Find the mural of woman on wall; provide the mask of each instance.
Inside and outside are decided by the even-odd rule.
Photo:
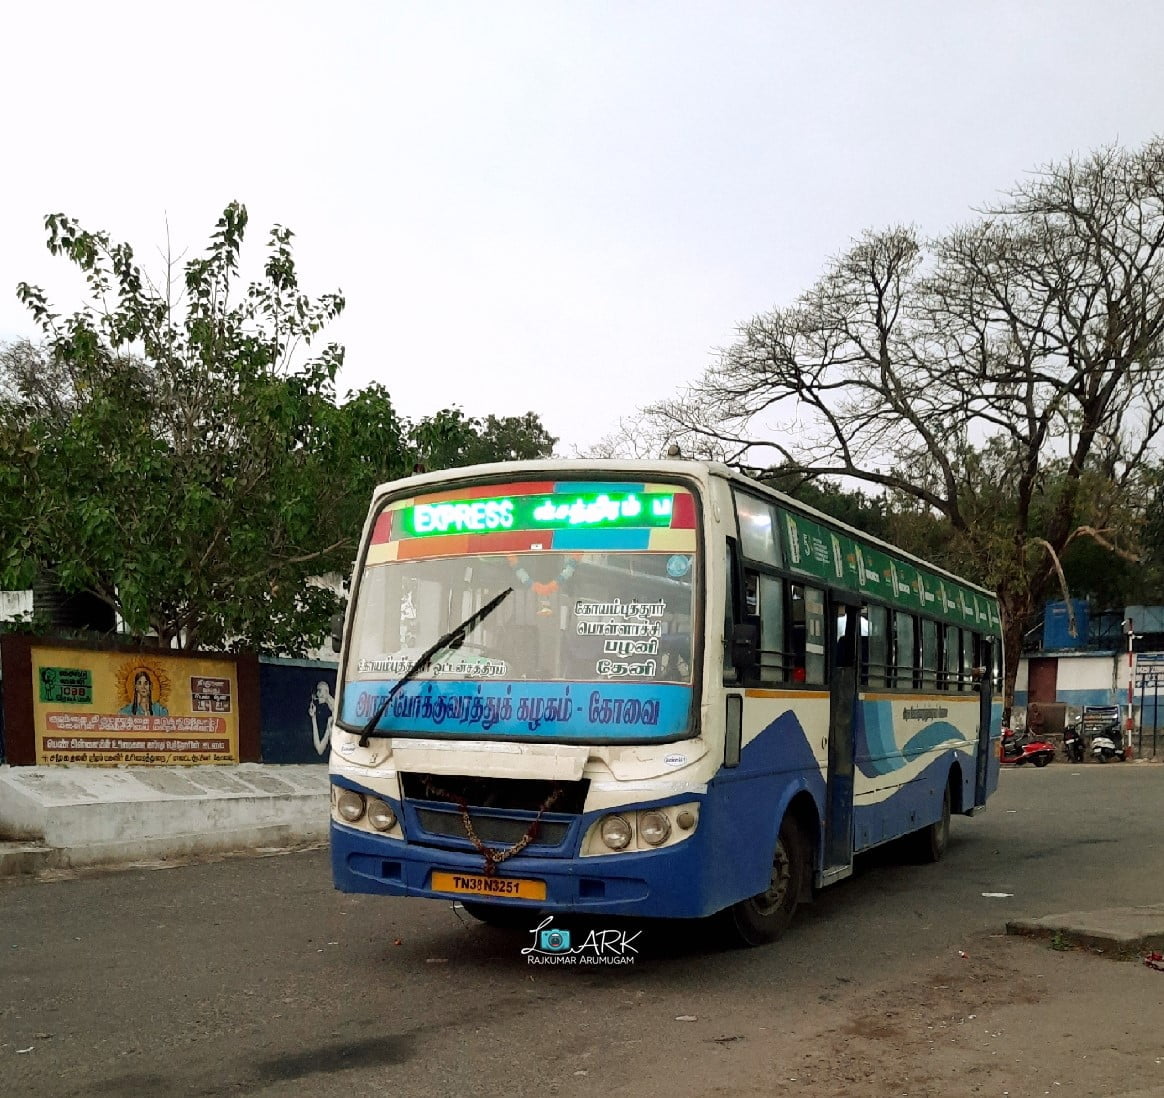
[[[135,671],[133,678],[133,693],[129,702],[118,711],[122,715],[135,715],[168,716],[168,710],[161,702],[154,700],[154,682],[148,670],[144,668],[140,668]]]
[[[309,706],[308,713],[311,722],[313,739],[316,751],[321,756],[325,755],[328,749],[331,722],[334,709],[334,701],[329,684],[325,681],[319,681],[315,686]]]

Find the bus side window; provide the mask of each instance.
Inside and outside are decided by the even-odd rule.
[[[740,546],[743,557],[777,567],[781,564],[780,546],[776,534],[776,524],[772,503],[736,489],[733,493],[740,536]]]
[[[806,682],[807,631],[805,602],[803,585],[791,584],[789,590],[790,595],[788,620],[789,624],[788,648],[790,659],[790,681],[797,683]]]
[[[963,691],[973,691],[975,682],[974,675],[974,654],[976,650],[976,643],[977,639],[973,632],[964,628],[961,632],[961,662],[959,678],[959,689]]]
[[[786,682],[784,644],[784,594],[782,581],[774,576],[749,571],[745,577],[746,600],[749,615],[758,615],[760,626],[759,676],[761,682],[768,684],[778,684]]]
[[[885,686],[887,681],[888,663],[887,610],[884,606],[872,605],[867,608],[868,634],[862,641],[862,655],[861,682],[873,686]]]
[[[805,585],[802,589],[803,595],[804,619],[805,630],[804,637],[804,682],[814,685],[823,685],[826,681],[826,605],[824,591]]]
[[[916,622],[913,614],[896,610],[892,615],[891,675],[889,681],[890,686],[908,689],[914,687],[917,667],[916,648]]]
[[[832,663],[833,668],[857,667],[862,675],[867,664],[868,623],[860,609],[843,605],[837,605],[833,619],[834,634],[831,639]],[[857,623],[854,631],[856,635],[855,641],[849,638],[849,628],[852,623]]]
[[[958,679],[961,664],[960,647],[960,631],[957,626],[947,624],[942,629],[942,638],[940,658],[939,689],[954,691],[959,688]]]
[[[919,685],[922,689],[932,691],[938,688],[938,626],[936,622],[928,619],[921,619],[921,642],[920,661],[921,679]]]

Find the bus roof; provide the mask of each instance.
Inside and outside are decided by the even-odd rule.
[[[892,544],[849,525],[778,490],[765,485],[722,463],[676,458],[651,460],[639,459],[560,459],[552,458],[482,464],[420,473],[379,485],[374,492],[374,502],[386,495],[504,477],[554,476],[560,478],[597,475],[625,474],[642,479],[662,477],[686,477],[705,485],[717,477],[772,499],[790,512],[808,519],[829,531],[842,534],[864,546],[879,550],[896,560],[953,582],[984,597],[996,606],[996,593]]]

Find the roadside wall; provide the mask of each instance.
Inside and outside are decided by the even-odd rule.
[[[268,763],[291,764],[326,763],[329,747],[330,723],[333,714],[337,664],[320,661],[268,659],[259,659],[259,697],[262,761]]]
[[[1126,704],[1126,672],[1122,680],[1122,695],[1120,691],[1121,681],[1119,675],[1118,656],[1110,652],[1056,653],[1038,653],[1038,662],[1043,663],[1053,660],[1056,664],[1054,697],[1032,699],[1029,684],[1030,657],[1022,657],[1016,677],[1014,700],[1015,707],[1025,709],[1032,700],[1060,703],[1069,707],[1099,704]]]
[[[251,653],[185,652],[142,646],[117,645],[14,634],[0,635],[0,747],[3,761],[15,766],[175,766],[256,762],[295,764],[326,762],[337,665],[320,661],[259,659]]]

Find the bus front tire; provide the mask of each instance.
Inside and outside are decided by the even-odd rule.
[[[793,820],[786,818],[781,826],[773,859],[769,889],[735,904],[722,913],[728,933],[734,943],[746,946],[757,946],[769,943],[779,938],[789,926],[796,911],[805,879],[807,864],[807,846],[800,828]]]

